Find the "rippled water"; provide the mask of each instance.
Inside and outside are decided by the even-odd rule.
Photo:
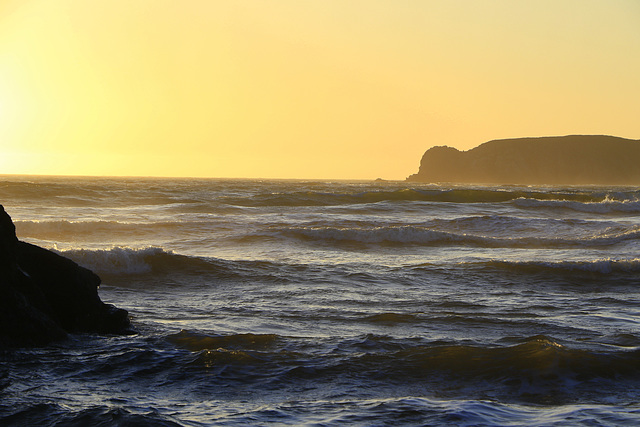
[[[419,185],[396,182],[337,182],[5,177],[0,180],[0,201],[14,220],[20,239],[55,249],[102,276],[101,298],[129,310],[139,334],[125,337],[80,335],[46,348],[0,352],[0,423],[9,425],[104,424],[209,425],[637,425],[640,421],[640,331],[638,320],[640,297],[640,191],[634,188],[546,188]]]

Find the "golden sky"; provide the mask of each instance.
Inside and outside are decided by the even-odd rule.
[[[288,178],[402,179],[416,171],[423,152],[434,144],[469,149],[491,139],[572,134],[605,134],[640,139],[640,0],[252,0],[1,0],[0,5],[0,173]]]

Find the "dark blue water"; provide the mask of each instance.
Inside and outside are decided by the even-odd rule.
[[[0,201],[15,221],[19,238],[53,249],[96,271],[102,278],[101,299],[128,309],[139,334],[127,337],[79,335],[50,347],[0,352],[0,424],[9,425],[519,425],[637,425],[640,421],[640,327],[638,320],[640,297],[640,192],[633,188],[452,187],[400,183],[5,177],[0,180]]]

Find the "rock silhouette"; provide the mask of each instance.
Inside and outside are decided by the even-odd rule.
[[[418,173],[408,177],[406,181],[421,182],[449,182],[453,183],[567,185],[627,185],[640,184],[640,140],[632,140],[612,136],[590,135],[569,135],[571,136],[509,139],[490,141],[468,151],[460,151],[454,148],[443,146],[434,147],[426,151],[421,161]]]
[[[65,338],[68,333],[86,332],[112,334],[129,333],[130,324],[127,311],[101,301],[97,291],[101,280],[95,273],[58,254],[35,245],[19,241],[16,235],[14,223],[0,204],[0,347],[35,346],[47,344]]]

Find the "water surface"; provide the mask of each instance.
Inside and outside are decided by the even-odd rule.
[[[338,425],[637,425],[640,421],[640,327],[638,320],[640,297],[640,191],[634,188],[444,186],[395,182],[354,182],[18,177],[1,177],[0,201],[14,220],[20,239],[59,251],[102,276],[101,299],[129,310],[139,334],[131,336],[74,335],[67,341],[44,348],[1,352],[0,414],[3,425],[127,423],[166,425]]]

